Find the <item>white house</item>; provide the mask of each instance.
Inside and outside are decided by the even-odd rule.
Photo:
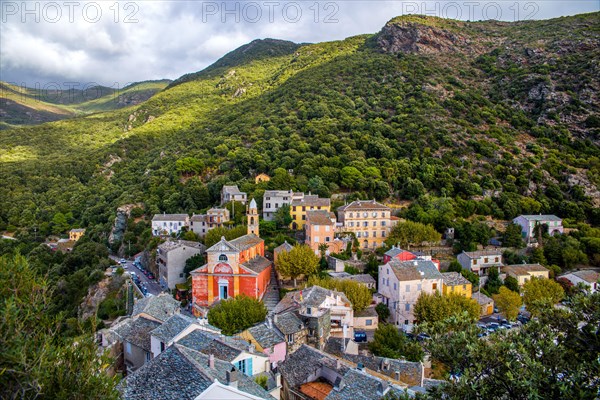
[[[222,187],[221,196],[221,205],[234,201],[240,202],[245,205],[247,200],[247,194],[240,191],[237,185],[226,185]]]
[[[600,275],[597,271],[591,270],[582,270],[574,272],[562,276],[559,278],[564,278],[576,286],[580,284],[584,285],[587,289],[589,293],[594,293],[600,290]]]
[[[222,227],[224,223],[228,222],[230,219],[230,213],[228,209],[224,208],[210,208],[206,214],[194,214],[190,220],[191,230],[199,236],[203,237],[211,230],[218,227]]]
[[[276,212],[280,208],[284,205],[290,205],[294,196],[293,191],[273,190],[266,190],[263,196],[263,219],[267,221],[272,221]]]
[[[184,270],[186,261],[193,256],[204,253],[207,249],[202,243],[180,240],[175,241],[169,240],[159,245],[157,249],[156,260],[159,271],[159,281],[162,286],[170,289],[174,289],[176,284],[185,282]]]
[[[174,233],[176,234],[180,232],[183,227],[190,227],[190,220],[188,214],[155,214],[152,220],[152,232],[154,236],[165,236]]]
[[[536,226],[543,226],[546,232],[551,235],[562,234],[563,232],[562,219],[554,215],[543,215],[521,215],[513,219],[513,223],[520,225],[522,232],[522,237],[527,241],[535,238],[535,230]]]
[[[378,291],[383,297],[383,302],[387,305],[390,310],[391,322],[407,331],[411,331],[415,322],[414,307],[421,293],[432,294],[436,292],[442,293],[442,285],[443,281],[442,276],[432,261],[426,260],[412,260],[403,262],[393,259],[387,263],[379,267],[379,274]]]
[[[463,269],[466,269],[481,276],[488,276],[490,268],[494,268],[499,272],[502,265],[502,254],[501,250],[482,250],[484,251],[464,252],[464,251],[457,256],[457,260],[461,265]]]

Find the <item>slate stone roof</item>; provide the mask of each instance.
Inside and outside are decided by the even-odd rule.
[[[271,261],[262,256],[258,255],[252,259],[242,264],[244,267],[249,269],[253,271],[258,274],[260,273],[269,267],[272,263]]]
[[[153,217],[152,221],[180,221],[184,222],[185,221],[189,218],[189,214],[155,214]]]
[[[446,272],[441,274],[442,275],[443,283],[447,286],[454,286],[467,285],[472,283],[466,279],[460,273],[456,272]]]
[[[342,347],[342,343],[344,343],[344,350],[352,339],[348,338],[330,337],[325,343],[324,352],[340,357],[344,354]]]
[[[371,275],[367,274],[359,274],[355,275],[352,275],[346,279],[355,281],[360,283],[367,284],[373,284],[371,285],[377,284],[375,280]]]
[[[389,265],[399,281],[410,281],[426,279],[442,279],[442,275],[437,269],[431,260],[414,260],[401,262],[394,259],[388,262]]]
[[[386,376],[394,380],[399,381],[408,385],[421,385],[424,373],[423,364],[419,362],[414,362],[397,359],[392,359],[374,356],[354,355],[340,352],[339,357],[349,361],[356,365],[361,364],[366,368],[370,370]]]
[[[151,332],[155,329],[160,326],[159,322],[154,321],[141,317],[133,319],[128,319],[113,329],[113,332],[124,342],[128,342],[146,351],[151,352]]]
[[[139,300],[134,304],[132,316],[135,316],[141,313],[144,313],[162,322],[164,322],[174,314],[179,312],[180,307],[180,303],[170,295],[165,293],[162,293],[157,296],[147,297]]]
[[[325,210],[313,210],[306,212],[306,221],[313,225],[327,225],[331,226],[335,225],[335,214],[332,213]]]
[[[178,335],[188,327],[196,322],[194,319],[184,315],[180,314],[175,314],[168,319],[160,326],[152,331],[152,335],[166,344],[170,342]]]
[[[488,256],[497,256],[501,257],[502,255],[502,251],[500,250],[480,250],[478,251],[471,252],[467,252],[463,251],[464,252],[460,254],[463,254],[472,259],[475,258],[483,257]]]
[[[199,350],[202,353],[208,355],[212,354],[217,358],[224,361],[231,362],[241,354],[242,350],[234,347],[230,344],[225,343],[219,339],[215,339]]]
[[[323,288],[319,286],[312,286],[303,290],[287,293],[286,295],[277,305],[273,311],[277,314],[283,312],[283,311],[296,309],[302,306],[309,307],[319,307],[325,300],[328,296],[331,297],[340,296],[343,302],[349,304],[351,307],[351,303],[344,293]]]
[[[242,251],[255,246],[263,242],[263,239],[254,234],[248,234],[237,238],[230,241],[230,243],[234,246],[240,251]]]
[[[241,192],[238,187],[237,185],[224,185],[222,189],[223,193],[228,193],[231,195],[239,195],[246,194],[245,192]]]
[[[176,344],[168,348],[158,356],[127,377],[118,387],[125,400],[193,400],[210,386],[216,379],[223,384],[226,384],[226,372],[235,369],[230,363],[215,359],[213,368],[209,368],[209,356]],[[270,395],[250,378],[238,371],[238,389],[255,396],[266,399],[274,399]]]
[[[493,301],[491,298],[480,292],[473,292],[471,298],[477,301],[480,306],[487,305],[491,303],[493,303]]]
[[[554,215],[523,215],[521,216],[529,221],[563,221],[558,217]]]
[[[206,248],[202,243],[190,241],[182,240],[168,240],[158,246],[158,248],[163,255],[175,249],[186,246],[197,249],[203,252]]]
[[[256,341],[262,348],[269,348],[274,346],[280,343],[285,341],[285,338],[276,331],[276,329],[270,329],[266,323],[260,323],[248,329],[248,331]]]
[[[291,190],[287,191],[283,190],[266,190],[264,193],[264,198],[269,197],[284,197],[289,196],[290,201],[291,200],[293,193]]]
[[[293,248],[293,246],[286,241],[281,245],[279,246],[274,249],[274,254],[277,254],[281,252],[282,251],[286,251],[288,252],[292,250]]]
[[[193,222],[204,222],[208,220],[208,215],[204,214],[195,214],[189,219]]]
[[[378,315],[375,309],[375,307],[368,307],[358,312],[354,312],[354,317],[378,317]]]
[[[384,205],[373,200],[357,200],[347,205],[342,206],[338,208],[338,211],[346,212],[353,211],[368,211],[373,210],[390,211],[390,208]]]
[[[357,400],[378,400],[382,398],[384,394],[389,395],[400,393],[401,389],[396,387],[390,386],[384,381],[366,373],[355,369],[349,369],[343,377],[339,388],[334,387],[324,400],[346,400],[350,399]]]
[[[304,206],[309,207],[311,206],[316,207],[320,206],[322,207],[326,207],[330,206],[330,198],[319,198],[318,195],[306,195],[301,199],[294,199],[291,204],[291,206]]]
[[[290,387],[295,387],[306,382],[309,376],[317,369],[325,365],[343,375],[350,368],[344,363],[337,363],[333,357],[304,344],[282,362],[279,365],[280,372]]]
[[[503,272],[512,273],[518,276],[529,275],[529,272],[549,272],[548,269],[539,264],[518,264],[516,265],[507,265],[502,268]]]
[[[305,329],[303,323],[295,313],[291,312],[285,312],[276,316],[277,321],[274,321],[274,325],[285,335],[292,334],[299,332]]]
[[[591,270],[581,270],[579,271],[573,272],[572,274],[585,281],[589,283],[593,283],[597,282],[600,277],[600,275],[597,271]]]
[[[225,239],[225,237],[221,237],[221,240],[206,250],[208,253],[215,252],[237,252],[239,251],[237,247],[236,247],[230,242]]]
[[[395,246],[392,246],[392,248],[383,254],[393,258],[394,257],[404,252],[405,250]]]
[[[219,337],[219,335],[209,332],[198,330],[194,330],[179,340],[177,343],[182,346],[187,347],[194,350],[199,351],[208,346],[211,342]]]
[[[75,228],[73,229],[72,229],[68,232],[79,233],[85,233],[86,229],[80,228]]]

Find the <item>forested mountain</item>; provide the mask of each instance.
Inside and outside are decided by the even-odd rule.
[[[267,187],[309,190],[325,196],[342,191],[351,197],[416,200],[407,212],[411,219],[433,223],[440,231],[456,218],[476,214],[508,219],[522,213],[547,212],[580,221],[600,223],[600,122],[599,107],[600,13],[540,21],[504,22],[464,22],[409,15],[392,19],[378,34],[355,36],[342,41],[301,45],[273,40],[255,41],[231,53],[206,70],[183,77],[138,106],[35,126],[7,129],[0,133],[0,229],[36,228],[38,233],[51,233],[55,214],[69,215],[69,224],[108,229],[118,205],[141,202],[149,213],[199,211],[215,203],[222,184],[235,181],[244,190],[261,196],[251,176],[264,171],[275,177]]]
[[[115,87],[91,86],[83,89],[75,87],[68,89],[58,89],[58,84],[51,83],[45,87],[31,88],[15,86],[4,82],[0,82],[0,129],[6,129],[14,125],[30,125],[59,120],[79,115],[111,110],[139,104],[146,100],[169,84],[169,80],[135,82],[122,88]]]

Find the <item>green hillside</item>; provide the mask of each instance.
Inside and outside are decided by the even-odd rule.
[[[149,213],[196,211],[216,203],[223,183],[233,182],[260,198],[263,188],[253,185],[252,175],[264,171],[275,177],[267,187],[311,191],[325,196],[340,192],[363,198],[416,200],[408,211],[411,219],[434,223],[439,230],[452,225],[455,218],[483,214],[507,220],[521,213],[547,212],[580,221],[600,224],[600,131],[598,67],[600,36],[597,13],[549,20],[508,23],[490,21],[470,23],[412,16],[392,19],[378,34],[352,37],[342,41],[300,45],[275,40],[256,41],[233,52],[202,72],[186,75],[138,106],[30,127],[8,129],[0,133],[0,228],[37,226],[37,232],[50,232],[55,213],[72,214],[72,220],[85,226],[108,227],[119,205],[142,201]],[[200,167],[189,172],[177,161],[186,158],[198,159]]]
[[[0,82],[0,118],[2,122],[0,129],[6,129],[16,125],[31,125],[60,120],[75,116],[104,111],[108,111],[138,104],[146,100],[159,91],[164,89],[170,82],[169,80],[136,82],[120,90],[101,86],[92,87],[85,90],[76,89],[66,90],[58,90],[50,89],[46,90],[14,86],[4,82]]]

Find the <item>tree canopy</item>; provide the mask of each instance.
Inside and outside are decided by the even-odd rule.
[[[539,315],[551,308],[561,300],[564,298],[564,291],[561,285],[555,281],[550,279],[536,278],[532,278],[524,284],[522,289],[524,302],[528,311],[532,313],[532,315]]]
[[[309,278],[307,285],[310,286],[316,285],[324,288],[343,292],[351,303],[355,312],[362,311],[370,305],[372,301],[372,292],[364,285],[355,281],[347,279],[320,278],[315,276]]]
[[[428,242],[433,243],[441,241],[441,234],[437,232],[433,226],[411,221],[399,222],[391,231],[386,240],[386,242],[389,246],[397,244],[405,248],[411,245],[419,245],[424,242]]]
[[[429,294],[423,292],[419,297],[414,308],[414,313],[415,317],[419,323],[425,322],[432,323],[445,320],[452,316],[466,313],[474,320],[479,319],[480,308],[476,300],[457,294],[451,293],[443,296],[439,293]]]
[[[211,308],[208,313],[208,319],[209,323],[221,329],[223,334],[228,335],[232,335],[240,332],[264,320],[267,314],[267,310],[265,306],[261,301],[244,295],[240,295],[220,302]]]
[[[294,288],[296,285],[296,278],[302,275],[307,276],[313,274],[317,271],[319,263],[319,258],[308,245],[296,245],[288,252],[283,252],[278,255],[276,265],[278,272],[285,277],[289,277],[294,280]]]
[[[410,361],[422,361],[424,354],[423,350],[419,344],[411,341],[393,325],[384,323],[379,325],[374,334],[374,340],[368,344],[369,349],[374,355],[383,357],[394,358],[404,358]]]
[[[499,310],[508,320],[513,321],[517,318],[520,308],[522,304],[522,299],[518,292],[513,291],[504,286],[499,288],[499,293],[493,295],[493,299],[495,304]]]

